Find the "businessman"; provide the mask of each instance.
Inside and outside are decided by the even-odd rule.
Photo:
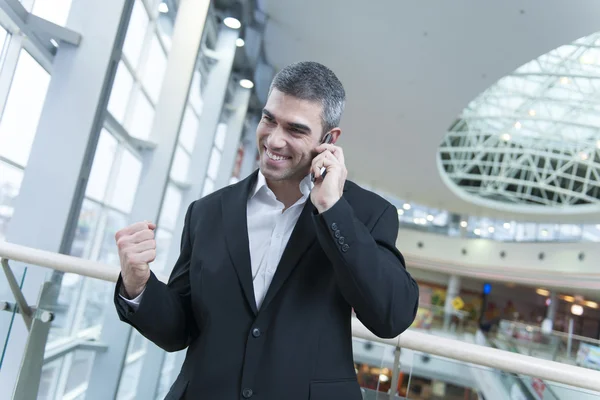
[[[258,170],[245,179],[193,202],[186,213],[179,257],[167,284],[159,282],[148,266],[155,259],[154,223],[138,222],[115,234],[121,262],[121,271],[114,297],[119,317],[166,351],[188,350],[180,373],[167,395],[167,399],[358,400],[362,398],[354,370],[351,331],[352,309],[367,328],[380,337],[395,337],[408,328],[415,318],[418,301],[418,287],[405,268],[403,257],[395,246],[398,230],[397,209],[384,199],[348,181],[343,149],[335,144],[341,135],[340,122],[345,103],[345,89],[331,70],[316,62],[300,62],[288,66],[275,75],[256,133],[260,160]],[[332,143],[321,143],[328,132]]]

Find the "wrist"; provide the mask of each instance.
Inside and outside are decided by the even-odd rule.
[[[342,197],[334,199],[324,201],[317,204],[315,204],[315,209],[316,208],[319,214],[321,214],[327,211],[333,207],[340,199]]]
[[[124,278],[120,289],[121,295],[127,299],[131,300],[137,297],[142,293],[146,286],[147,281],[142,284],[134,284],[128,283]]]

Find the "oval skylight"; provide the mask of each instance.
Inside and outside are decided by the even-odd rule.
[[[600,210],[600,32],[560,47],[524,65],[500,80],[476,98],[464,109],[459,118],[450,128],[438,150],[438,166],[444,180],[460,197],[482,205],[524,212],[555,212],[559,208],[566,212]]]

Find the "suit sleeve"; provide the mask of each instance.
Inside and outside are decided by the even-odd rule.
[[[197,325],[193,317],[191,306],[189,274],[192,244],[190,236],[190,225],[191,211],[194,203],[192,203],[187,210],[181,241],[180,254],[171,274],[167,284],[158,280],[154,273],[152,273],[136,310],[119,296],[123,278],[120,275],[115,289],[114,300],[119,318],[132,326],[148,339],[166,351],[176,351],[186,348],[197,334]]]
[[[365,326],[378,337],[393,338],[405,331],[414,321],[418,305],[419,293],[418,285],[405,268],[404,258],[395,246],[399,225],[396,209],[390,204],[382,211],[374,225],[370,230],[355,216],[352,206],[342,197],[333,207],[321,214],[314,216],[317,235],[319,242],[332,263],[338,285],[344,297],[354,309],[358,317]]]

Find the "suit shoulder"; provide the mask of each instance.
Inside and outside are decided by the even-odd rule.
[[[346,195],[351,203],[357,202],[363,206],[367,205],[374,211],[379,210],[383,211],[385,209],[390,206],[394,207],[392,203],[391,203],[380,195],[373,192],[369,190],[363,188],[354,182],[348,180],[345,187]]]

